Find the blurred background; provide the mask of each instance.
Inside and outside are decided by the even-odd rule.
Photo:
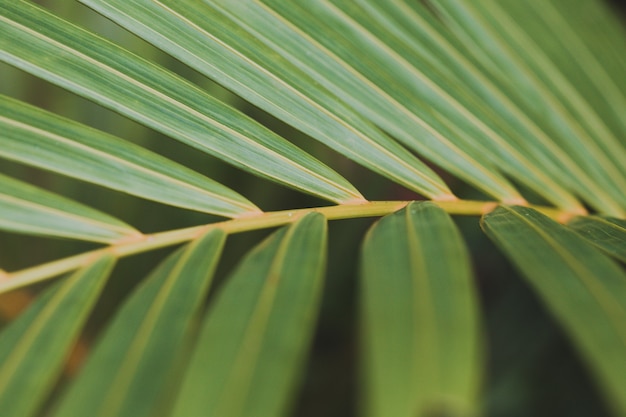
[[[486,351],[488,372],[484,385],[485,415],[492,417],[542,416],[599,417],[608,415],[594,385],[576,353],[535,296],[479,229],[478,218],[455,218],[472,252],[485,320]],[[313,347],[303,380],[303,388],[294,406],[293,417],[354,417],[358,402],[358,388],[357,277],[360,242],[372,219],[331,222],[327,275],[323,306]],[[0,92],[134,142],[179,162],[234,189],[266,211],[325,205],[323,201],[281,187],[239,171],[223,163],[54,86],[0,63]],[[54,12],[186,77],[229,104],[239,109],[313,154],[346,177],[370,200],[406,200],[420,197],[368,172],[251,105],[76,2],[67,0],[40,0],[40,4]],[[213,222],[219,218],[153,203],[32,168],[0,160],[0,171],[110,213],[147,233]],[[93,340],[127,294],[172,249],[165,249],[122,260],[110,281],[67,371],[68,377],[75,372]],[[93,244],[64,240],[54,240],[0,232],[0,268],[10,271],[71,255],[93,248]],[[270,232],[260,231],[230,237],[217,274],[216,287],[243,254]],[[11,293],[0,297],[0,320],[6,322],[16,315],[41,288],[34,287],[22,292]],[[453,191],[465,198],[483,198],[464,184],[441,172]],[[612,0],[615,12],[624,15],[624,1]]]

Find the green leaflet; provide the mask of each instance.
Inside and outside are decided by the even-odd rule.
[[[177,417],[203,416],[208,417],[262,416],[267,417],[284,416],[298,382],[297,378],[314,329],[321,289],[326,247],[326,224],[323,215],[313,213],[304,217],[288,228],[282,228],[250,252],[228,279],[205,317],[202,330],[190,362],[173,415]]]
[[[136,237],[142,234],[130,226],[108,215],[74,201],[18,180],[0,174],[0,229],[21,233],[78,239],[99,242],[111,243],[127,237]]]
[[[0,0],[0,60],[25,70],[107,107],[191,146],[213,155],[240,168],[272,180],[335,202],[347,202],[362,201],[362,196],[344,179],[332,170],[301,150],[236,110],[211,97],[196,86],[163,69],[140,58],[107,41],[58,18],[27,2],[10,0]]]
[[[577,217],[570,221],[567,226],[592,243],[609,254],[619,259],[623,262],[626,262],[626,221],[618,219],[594,216],[587,216],[583,217]]]
[[[565,228],[528,209],[503,207],[484,217],[483,227],[527,276],[532,286],[569,332],[619,415],[626,414],[626,274],[605,253],[626,260],[626,119],[622,115],[626,100],[626,57],[622,23],[595,0],[79,0],[259,107],[324,144],[400,184],[434,199],[453,199],[439,175],[409,153],[414,152],[506,205],[523,199],[515,186],[530,200],[558,207],[540,209],[561,220],[592,207],[600,215],[573,218]],[[235,234],[294,221],[253,250],[222,284],[203,321],[195,322],[225,238],[221,230],[197,239],[204,226],[164,231],[139,240],[140,233],[117,220],[0,175],[0,226],[13,230],[115,243],[114,247],[76,255],[10,273],[0,270],[0,287],[17,288],[91,262],[104,251],[125,257],[191,239],[193,243],[168,258],[128,300],[95,348],[81,375],[68,383],[67,398],[53,384],[67,346],[58,340],[33,347],[17,337],[37,326],[9,327],[0,339],[0,416],[28,417],[44,404],[54,403],[58,417],[205,417],[270,417],[288,415],[319,306],[326,234],[324,217],[286,202],[294,210],[263,214],[244,197],[165,159],[114,137],[0,96],[0,156],[168,204],[237,218],[214,226]],[[466,248],[448,215],[431,203],[415,203],[373,225],[362,251],[362,352],[363,414],[373,417],[477,415],[483,367],[479,315]],[[358,191],[337,173],[239,112],[219,103],[194,85],[42,10],[31,1],[0,0],[0,59],[92,100],[196,148],[266,178],[341,204],[321,210],[334,220],[381,214],[406,203],[400,201],[365,203]],[[503,308],[491,312],[515,333],[496,354],[510,356],[508,347],[532,336],[533,342],[520,345],[520,361],[494,378],[494,397],[509,411],[528,399],[517,384],[528,382],[521,371],[543,354],[551,325],[519,331],[502,312],[526,312]],[[57,326],[71,341],[96,296],[89,294],[66,308]],[[491,209],[493,202],[461,201],[437,203],[451,214],[475,214]],[[364,191],[399,199],[413,198],[370,182],[363,176]],[[33,319],[58,292],[48,294],[16,324]],[[450,187],[474,199],[464,185],[450,180]],[[9,259],[10,242],[1,244],[0,259]],[[519,294],[514,291],[500,302],[511,303]],[[29,248],[14,251],[29,260]],[[193,330],[201,326],[196,346]]]
[[[259,211],[252,203],[233,191],[193,171],[143,148],[117,138],[0,95],[0,156],[56,172],[149,199],[180,207],[231,217],[245,213]]]
[[[588,154],[592,150],[574,149],[583,154],[582,159],[570,159],[574,147],[561,149],[553,142],[554,132],[544,124],[553,121],[544,114],[534,114],[532,110],[512,99],[521,93],[510,83],[497,83],[480,65],[466,58],[468,52],[459,53],[457,42],[445,38],[449,29],[432,16],[432,10],[419,2],[410,2],[412,7],[393,1],[368,1],[379,6],[367,15],[361,11],[363,7],[350,0],[333,0],[339,7],[326,7],[328,13],[353,28],[354,36],[364,45],[385,42],[385,47],[352,47],[371,55],[378,48],[381,62],[395,61],[398,74],[407,73],[407,69],[421,75],[424,91],[415,92],[439,111],[466,136],[467,146],[481,146],[485,155],[490,155],[496,167],[541,194],[547,199],[561,205],[557,201],[582,189],[590,201],[603,201],[595,206],[610,207],[616,214],[623,210],[612,201],[623,197],[617,193],[605,193],[605,187],[599,187],[590,179],[595,179],[596,183],[626,184],[621,176],[613,172],[610,164],[595,162]],[[406,33],[393,36],[388,32],[396,29],[398,14],[412,20],[410,31],[420,33],[414,36]],[[386,11],[396,9],[394,21],[382,27],[377,19],[381,9]],[[418,83],[410,81],[414,78],[410,73],[405,76],[407,89]],[[607,173],[590,176],[590,170],[598,171],[607,168]],[[569,130],[561,135],[566,141],[572,134]],[[383,67],[385,73],[392,66],[390,62]],[[458,9],[461,2],[455,2],[453,7]],[[428,90],[428,81],[435,85]],[[369,38],[363,33],[367,30],[371,34]],[[354,57],[359,62],[364,61],[359,57]]]
[[[600,212],[608,215],[622,216],[625,210],[626,200],[623,190],[626,186],[626,173],[622,162],[626,156],[626,149],[596,115],[592,104],[582,97],[576,86],[581,81],[577,78],[569,79],[559,68],[555,61],[566,60],[570,66],[572,59],[568,58],[566,48],[556,45],[553,36],[543,35],[539,19],[529,11],[534,8],[547,10],[539,12],[544,18],[550,8],[547,1],[523,11],[515,12],[517,2],[495,2],[491,0],[461,1],[440,0],[436,4],[438,13],[466,46],[468,50],[484,62],[486,72],[496,81],[509,86],[508,90],[517,102],[521,102],[527,114],[543,126],[549,138],[534,144],[544,148],[541,154],[551,154],[554,166],[562,166],[563,172],[572,176],[571,191],[576,190],[586,201]],[[560,31],[557,42],[566,42],[567,32]],[[581,8],[569,4],[560,6],[565,9]],[[538,32],[539,39],[534,39],[530,32]],[[550,170],[550,166],[542,164],[543,170]],[[558,24],[559,14],[552,10],[556,17]],[[582,56],[577,56],[576,60],[585,60]],[[620,94],[616,88],[612,94]]]
[[[431,198],[450,198],[451,194],[444,182],[427,166],[348,107],[342,98],[318,83],[289,60],[276,53],[254,35],[242,30],[232,18],[209,3],[196,0],[169,0],[159,1],[143,0],[131,2],[123,1],[81,0],[86,4],[133,32],[265,110],[362,165],[407,187]]]
[[[364,374],[364,415],[374,417],[425,417],[435,415],[474,415],[478,409],[477,399],[482,371],[480,350],[478,309],[468,254],[460,235],[450,217],[433,203],[412,203],[404,209],[385,217],[372,227],[365,239],[362,252],[361,271],[362,278],[361,303],[363,342],[365,346],[363,358]]]
[[[248,0],[233,2],[225,0],[210,0],[212,7],[217,7],[237,24],[237,28],[242,28],[303,71],[321,85],[334,92],[363,116],[393,135],[406,146],[427,157],[454,174],[470,182],[486,192],[502,200],[520,199],[514,188],[490,166],[490,161],[467,146],[460,146],[448,137],[453,136],[445,124],[439,122],[426,107],[409,92],[395,88],[398,82],[388,71],[376,71],[382,67],[364,62],[362,67],[367,72],[361,73],[305,33],[306,28],[301,24],[295,25],[259,2]],[[309,30],[312,34],[323,32],[321,27],[314,27]],[[303,21],[311,21],[312,16],[309,12]],[[360,51],[348,50],[350,57]],[[340,43],[335,35],[332,44]],[[372,72],[376,76],[367,78]],[[324,29],[323,33],[331,33]]]
[[[96,261],[56,284],[37,299],[27,310],[0,333],[0,409],[3,417],[25,417],[34,416],[48,397],[77,336],[97,299],[104,284],[115,262],[114,257],[106,256]]]
[[[174,365],[180,365],[180,355],[186,342],[190,326],[195,318],[210,282],[225,239],[225,233],[217,228],[168,257],[124,304],[90,356],[80,374],[74,381],[54,414],[58,417],[86,416],[97,417],[149,417],[154,415],[162,404],[163,399],[169,397],[168,390],[174,389],[173,378]]]
[[[503,83],[497,83],[483,67],[484,62],[475,60],[433,13],[432,9],[419,2],[405,2],[390,0],[360,0],[358,6],[353,1],[333,0],[339,6],[333,13],[348,25],[359,29],[354,36],[362,38],[359,42],[380,43],[384,46],[377,46],[381,59],[394,61],[397,72],[404,73],[408,90],[439,109],[442,125],[451,124],[449,137],[461,148],[475,151],[477,160],[489,159],[491,165],[529,187],[556,205],[570,209],[578,206],[573,195],[573,188],[572,173],[562,168],[560,161],[568,158],[563,152],[545,146],[552,141],[536,120],[528,117],[527,110],[513,99],[515,95],[508,91],[513,87]],[[574,166],[576,173],[586,180],[586,174]],[[414,86],[413,78],[420,80],[420,87]],[[378,65],[365,67],[383,68]],[[354,48],[362,51],[366,48]]]
[[[536,163],[524,155],[506,135],[489,125],[491,109],[485,114],[473,114],[485,105],[468,98],[464,79],[442,78],[440,74],[446,72],[447,63],[437,60],[434,65],[421,57],[419,52],[407,48],[372,17],[363,12],[363,7],[352,2],[337,2],[339,6],[326,1],[300,1],[284,2],[273,0],[263,0],[273,11],[314,39],[351,67],[353,71],[384,90],[430,124],[435,129],[439,129],[438,145],[427,145],[436,149],[443,145],[442,136],[448,139],[449,146],[446,155],[453,158],[444,167],[454,164],[459,166],[454,171],[464,170],[469,173],[476,172],[476,165],[497,172],[493,167],[508,173],[544,195],[554,203],[570,207],[578,206],[575,199],[551,178],[535,168]],[[470,157],[475,168],[468,168],[468,161],[460,162]],[[480,178],[471,182],[485,181],[484,171]],[[424,144],[418,150],[423,153]],[[492,178],[485,184],[492,184]],[[468,174],[460,174],[463,179]]]
[[[613,54],[623,50],[623,33],[616,33],[608,39],[604,38],[596,40],[598,34],[610,34],[612,29],[621,30],[622,22],[616,22],[614,16],[606,16],[615,12],[601,2],[586,0],[548,0],[550,1],[529,3],[527,8],[522,10],[516,2],[502,2],[508,13],[515,16],[516,20],[523,20],[525,32],[549,59],[550,64],[561,73],[564,79],[571,80],[569,86],[562,84],[563,98],[565,94],[572,95],[572,86],[578,93],[572,102],[564,102],[571,112],[580,116],[578,122],[592,135],[597,138],[598,143],[613,160],[624,176],[626,169],[620,157],[624,151],[624,141],[620,151],[619,138],[626,134],[626,123],[620,110],[626,107],[626,93],[622,84],[623,73],[613,73],[609,60]],[[599,13],[602,13],[604,31],[580,31],[581,21]],[[611,27],[616,23],[618,28]]]
[[[626,273],[607,257],[577,234],[531,209],[520,207],[500,207],[483,218],[482,227],[489,236],[504,252],[524,275],[578,346],[604,388],[604,392],[611,401],[618,415],[626,413],[626,302]]]

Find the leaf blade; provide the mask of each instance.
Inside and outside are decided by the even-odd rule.
[[[433,198],[449,198],[451,194],[444,182],[429,168],[390,138],[357,115],[337,96],[311,79],[290,62],[270,50],[253,36],[247,34],[231,22],[230,18],[208,2],[190,1],[140,1],[136,2],[85,0],[83,2],[128,29],[263,109],[360,164],[409,188]],[[158,31],[153,24],[158,21]]]
[[[0,174],[0,229],[21,233],[78,239],[97,242],[112,243],[125,238],[141,237],[141,233],[130,226],[106,214],[69,199],[7,176]]]
[[[22,417],[34,415],[45,400],[61,370],[63,362],[104,285],[105,281],[115,262],[113,257],[105,256],[75,273],[42,296],[21,316],[2,332],[0,339],[0,407],[6,417]]]
[[[276,13],[260,2],[242,1],[235,3],[219,0],[211,0],[210,4],[228,15],[236,24],[289,61],[296,63],[298,67],[317,82],[334,92],[363,117],[371,121],[392,135],[410,149],[429,158],[447,170],[470,182],[490,194],[504,200],[521,199],[513,187],[490,168],[484,159],[480,164],[475,160],[478,156],[472,155],[449,139],[447,131],[441,126],[434,126],[431,120],[426,120],[420,109],[424,108],[408,93],[397,99],[397,89],[386,88],[398,81],[383,80],[376,83],[351,67],[339,56],[323,46],[307,33],[304,28]],[[318,28],[313,30],[314,34],[322,30]],[[311,21],[311,14],[307,14],[308,20]]]
[[[252,203],[233,191],[174,162],[133,144],[17,101],[0,94],[0,127],[3,133],[0,137],[0,156],[6,158],[49,170],[149,199],[172,205],[225,216],[232,217],[246,213],[260,211]]]
[[[0,1],[0,59],[85,97],[204,152],[209,153],[239,168],[299,190],[336,202],[362,201],[363,197],[351,184],[325,165],[238,111],[218,101],[197,87],[170,72],[142,59],[103,39],[64,21],[27,2]]]
[[[602,213],[618,217],[623,216],[625,201],[622,190],[626,183],[626,177],[621,162],[626,154],[626,148],[617,142],[611,133],[605,130],[603,135],[589,133],[582,124],[599,126],[604,122],[598,120],[592,107],[580,94],[576,86],[579,80],[566,78],[551,61],[552,56],[562,59],[564,47],[554,47],[547,53],[542,50],[543,45],[552,45],[545,36],[535,42],[528,34],[541,29],[536,28],[537,16],[528,18],[525,12],[535,6],[516,13],[517,2],[506,4],[489,0],[456,2],[444,1],[437,2],[437,10],[460,41],[466,44],[467,50],[478,55],[486,62],[485,71],[506,88],[511,95],[547,134],[547,140],[535,141],[535,148],[544,150],[545,155],[551,154],[552,163],[562,167],[561,173],[577,179],[569,182],[569,188],[584,197],[587,202]],[[557,12],[551,18],[557,26],[559,16]],[[582,6],[578,5],[562,6],[564,10]],[[543,169],[550,170],[550,166],[543,164]],[[564,58],[571,67],[571,59]]]
[[[311,335],[320,294],[326,230],[324,216],[314,213],[302,218],[288,229],[282,229],[255,248],[245,259],[231,277],[208,312],[175,408],[173,416],[207,415],[232,416],[262,415],[269,417],[284,415]]]
[[[471,415],[477,411],[477,395],[480,371],[479,332],[477,300],[471,281],[471,269],[467,252],[458,232],[447,214],[431,203],[412,203],[405,209],[385,217],[372,227],[365,238],[362,251],[362,297],[361,304],[365,349],[364,359],[367,406],[364,411],[367,415],[396,417],[427,416],[436,411],[462,415]]]
[[[225,234],[220,230],[214,230],[166,259],[125,303],[88,359],[81,373],[75,380],[55,411],[57,416],[85,415],[101,417],[110,416],[114,417],[123,416],[136,417],[153,415],[161,397],[167,394],[174,365],[180,360],[181,347],[185,344],[191,322],[197,313],[210,282],[225,240]]]
[[[618,413],[626,413],[626,330],[623,325],[626,320],[626,298],[620,296],[626,293],[626,274],[614,263],[588,242],[571,231],[531,209],[520,207],[501,207],[484,216],[481,224],[488,236],[497,244],[524,275],[569,334],[589,364],[608,399]]]
[[[586,239],[607,253],[626,263],[626,221],[618,219],[594,216],[579,216],[567,223],[567,226]]]

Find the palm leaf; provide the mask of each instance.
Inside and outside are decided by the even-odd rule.
[[[173,364],[178,360],[190,326],[211,278],[224,241],[224,233],[216,230],[199,239],[184,250],[180,250],[164,261],[120,310],[118,314],[60,404],[56,412],[57,415],[127,416],[147,416],[155,412],[161,396],[166,395],[165,388],[169,388],[168,380],[172,377]]]
[[[607,388],[607,394],[614,402],[615,407],[622,415],[626,411],[626,329],[623,325],[626,319],[626,273],[591,245],[570,231],[538,213],[526,208],[506,208],[502,207],[485,216],[482,223],[485,230],[521,270],[572,336],[588,359],[594,363],[594,368]]]
[[[499,4],[487,0],[472,3],[466,2],[460,5],[445,1],[438,2],[441,12],[467,30],[461,40],[473,39],[494,64],[494,77],[507,78],[507,82],[517,85],[517,95],[523,95],[528,107],[532,102],[537,112],[547,112],[554,117],[536,118],[550,124],[547,128],[551,139],[543,140],[535,145],[543,147],[542,155],[558,152],[549,162],[556,167],[566,164],[570,165],[563,172],[574,174],[571,178],[576,178],[577,188],[593,195],[593,200],[597,202],[604,200],[609,206],[613,200],[622,200],[624,183],[624,172],[617,167],[623,165],[615,161],[623,161],[625,149],[610,135],[600,136],[607,142],[608,150],[598,149],[598,145],[590,135],[577,126],[577,122],[564,123],[561,119],[591,120],[593,112],[583,111],[585,116],[581,119],[581,113],[569,113],[563,108],[565,103],[576,102],[575,90],[562,79],[563,75],[549,60],[545,52],[540,50],[537,44],[528,39],[527,31],[519,27],[517,18],[528,23],[529,30],[536,19],[532,15],[516,13],[515,2],[509,2],[512,6],[505,11]],[[603,184],[600,189],[592,184],[591,177]],[[541,108],[537,108],[537,103],[547,103]],[[617,160],[611,160],[611,154],[617,155]],[[533,74],[538,73],[543,74],[543,79]],[[544,169],[549,170],[549,166],[545,164]],[[543,39],[542,44],[550,44]],[[588,157],[590,153],[594,154],[593,158]],[[604,211],[608,205],[603,203]]]
[[[363,376],[359,414],[377,416],[475,415],[483,411],[481,384],[493,377],[485,368],[495,328],[490,317],[508,306],[491,311],[492,282],[481,275],[498,259],[464,220],[461,235],[448,215],[481,216],[483,229],[524,277],[580,352],[596,386],[616,415],[626,415],[625,273],[609,256],[625,261],[626,171],[626,82],[626,51],[622,23],[598,0],[432,0],[423,2],[398,0],[238,0],[78,0],[114,23],[106,22],[84,8],[76,15],[46,9],[24,0],[0,0],[0,60],[95,103],[73,112],[65,103],[78,100],[55,89],[50,99],[5,92],[20,90],[19,75],[9,71],[0,95],[0,229],[11,232],[0,239],[0,269],[0,294],[75,272],[42,294],[23,315],[2,307],[7,325],[0,333],[0,402],[3,415],[268,416],[300,415],[317,381],[320,349],[315,347],[300,402],[301,376],[322,308],[319,344],[324,345],[329,327],[349,340],[350,299],[338,290],[354,272],[354,247],[362,246],[359,342],[359,375]],[[99,296],[87,333],[102,331],[77,377],[60,378],[61,366]],[[364,237],[348,232],[350,220],[363,217],[382,217]],[[321,301],[327,246],[326,220],[341,220],[347,229],[330,229],[328,288]],[[113,135],[102,130],[121,116],[145,126]],[[100,291],[113,261],[127,257],[106,292]],[[130,36],[122,27],[163,52],[125,46]],[[77,239],[107,244],[95,249],[65,240],[44,240],[36,236]],[[281,228],[241,257],[258,239],[255,230]],[[314,415],[332,415],[319,404],[332,404],[330,392],[311,409]],[[328,207],[270,182],[337,204]],[[154,250],[185,242],[186,246],[168,256]],[[550,347],[537,342],[531,365]],[[159,265],[134,291],[134,278]],[[99,105],[118,113],[100,121]],[[208,156],[268,181],[242,175]],[[209,224],[202,212],[228,218]],[[342,372],[345,360],[333,366],[333,381]],[[486,308],[486,325],[479,314],[478,295]],[[109,199],[121,192],[140,199]],[[206,294],[215,273],[218,289]],[[63,175],[51,182],[44,170]],[[151,130],[189,146],[177,146]],[[415,203],[415,191],[431,202]],[[132,292],[121,308],[114,302]],[[228,89],[218,91],[205,77]],[[476,258],[473,274],[468,248]]]
[[[0,229],[23,233],[73,238],[99,242],[113,242],[128,238],[133,238],[142,235],[130,226],[110,216],[76,202],[15,179],[0,174],[0,209],[2,213],[0,220]]]
[[[363,291],[363,323],[365,338],[366,406],[363,414],[371,416],[427,416],[437,412],[455,415],[473,415],[477,410],[476,394],[479,388],[480,371],[477,304],[472,283],[469,259],[461,239],[450,218],[444,211],[430,203],[412,203],[404,209],[380,220],[369,232],[364,241],[362,257]]]
[[[325,219],[321,215],[313,213],[302,218],[288,229],[281,229],[250,252],[235,271],[206,317],[183,384],[181,394],[174,411],[173,416],[207,415],[212,416],[238,416],[261,415],[270,417],[284,415],[312,332],[314,320],[319,303],[326,237]]]
[[[108,256],[94,261],[90,266],[78,271],[46,292],[23,314],[3,331],[0,341],[0,405],[4,415],[11,417],[36,415],[38,408],[42,405],[62,368],[63,363],[70,349],[96,300],[114,264],[114,257]]]
[[[229,24],[230,17],[200,1],[128,2],[121,1],[113,2],[92,1],[86,3],[174,55],[211,78],[217,77],[217,81],[301,130],[361,164],[425,195],[441,199],[450,198],[450,193],[441,179],[426,166],[393,141],[362,120],[339,99],[326,89],[318,85],[289,61],[275,54],[253,35],[244,34],[239,27]],[[153,23],[156,19],[166,31],[155,31]],[[250,89],[251,82],[255,83],[256,88]]]
[[[583,217],[577,217],[568,223],[569,227],[609,254],[619,259],[623,262],[626,262],[626,222],[623,220],[611,218],[592,216],[587,216]]]
[[[348,201],[360,199],[360,195],[344,180],[331,170],[253,121],[221,103],[186,81],[100,38],[49,14],[29,3],[2,0],[0,28],[2,57],[6,61],[120,112],[189,145],[227,160],[237,166],[263,176],[335,201]]]
[[[0,125],[3,129],[3,135],[0,139],[0,156],[34,166],[65,174],[72,177],[168,204],[231,217],[258,210],[254,205],[238,194],[173,162],[132,144],[34,108],[6,97],[0,97],[0,110],[3,116],[0,120]],[[120,181],[120,172],[127,176]]]

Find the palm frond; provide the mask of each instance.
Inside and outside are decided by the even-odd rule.
[[[30,261],[14,269],[1,251],[0,294],[65,275],[0,332],[0,415],[13,416],[287,416],[296,401],[322,302],[329,220],[383,217],[353,243],[360,251],[359,333],[360,416],[423,417],[444,413],[469,416],[484,414],[489,312],[480,310],[481,280],[468,256],[476,239],[462,236],[449,215],[480,216],[482,229],[523,276],[577,348],[614,415],[626,415],[626,275],[620,262],[626,261],[626,82],[626,50],[622,23],[598,0],[439,0],[417,1],[391,0],[78,0],[180,62],[168,68],[28,1],[0,0],[0,60],[186,145],[168,153],[161,135],[139,146],[130,133],[120,137],[0,93],[0,158],[13,163],[0,165],[0,229],[11,232],[0,241],[0,251],[20,234],[79,240],[107,244],[41,263]],[[62,365],[86,322],[118,296],[102,291],[114,263],[119,259],[185,243],[169,257],[155,251],[148,263],[156,269],[130,293],[98,335],[78,376],[61,378]],[[185,156],[212,157],[293,191],[288,201],[276,201],[271,212],[249,194],[262,195],[268,182],[233,181],[231,169],[214,179]],[[83,182],[135,197],[136,210],[114,208],[81,193]],[[19,174],[14,165],[60,174],[72,187],[56,188]],[[232,235],[279,227],[277,231],[247,252]],[[202,74],[244,100],[228,104],[210,95]],[[297,191],[336,204],[310,208]],[[144,217],[162,217],[156,232],[145,233]],[[110,278],[113,283],[128,280],[121,266]],[[206,213],[227,218],[207,225]],[[215,275],[217,290],[208,290]],[[182,221],[170,223],[171,212]]]

